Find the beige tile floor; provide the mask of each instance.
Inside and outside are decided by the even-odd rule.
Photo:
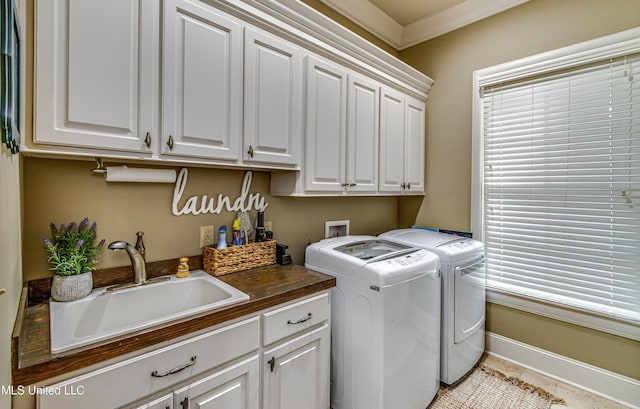
[[[548,392],[566,401],[566,406],[562,405],[552,405],[552,409],[619,409],[628,407],[603,398],[573,386],[564,383],[497,357],[492,355],[486,355],[483,359],[483,364],[507,375],[516,377],[526,382],[544,389]]]

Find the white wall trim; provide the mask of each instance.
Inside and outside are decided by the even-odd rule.
[[[636,323],[594,313],[588,311],[570,307],[563,304],[556,304],[552,302],[547,302],[524,295],[506,292],[492,287],[487,287],[487,301],[496,304],[535,314],[604,332],[638,341],[640,341],[640,326]]]
[[[319,0],[358,24],[398,50],[402,50],[491,16],[529,1],[530,0],[465,0],[454,6],[432,15],[420,19],[404,26],[398,23],[368,0]]]
[[[376,6],[367,0],[319,0],[323,3],[332,8],[375,35],[396,49],[401,49],[403,32],[403,27]]]
[[[399,49],[401,50],[442,35],[522,4],[530,0],[494,0],[490,1],[482,0],[466,0],[453,7],[446,9],[441,12],[421,19],[407,25],[403,29]]]
[[[486,349],[488,353],[540,373],[544,375],[587,391],[603,397],[607,399],[633,408],[640,409],[640,381],[542,349],[490,332],[486,332]]]
[[[393,88],[401,90],[420,100],[426,100],[429,91],[434,82],[431,78],[324,15],[299,0],[206,0],[222,10],[241,19],[295,43],[328,59],[352,69]]]
[[[482,87],[506,81],[512,81],[572,67],[640,51],[640,27],[631,29],[579,43],[542,53],[482,69],[475,71],[474,75],[478,77],[476,87]]]

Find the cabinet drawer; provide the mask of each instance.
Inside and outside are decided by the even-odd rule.
[[[238,357],[258,349],[259,345],[259,317],[253,317],[171,345],[47,387],[52,393],[38,396],[38,409],[56,408],[75,409],[85,409],[114,408],[157,392],[205,371],[209,370]],[[165,376],[160,376],[169,372],[174,372]]]
[[[329,302],[329,294],[326,292],[321,294],[283,307],[263,314],[263,344],[267,345],[328,320],[330,311]]]

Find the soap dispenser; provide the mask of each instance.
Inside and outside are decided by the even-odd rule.
[[[226,238],[226,226],[222,225],[219,229],[219,236],[218,243],[216,248],[219,249],[223,249],[227,247]]]

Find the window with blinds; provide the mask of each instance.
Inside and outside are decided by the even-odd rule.
[[[480,204],[482,236],[486,247],[488,287],[582,310],[638,324],[640,320],[640,53],[596,61],[513,80],[506,78],[479,86],[480,96],[479,113],[481,136],[480,176],[475,179],[481,183]]]

